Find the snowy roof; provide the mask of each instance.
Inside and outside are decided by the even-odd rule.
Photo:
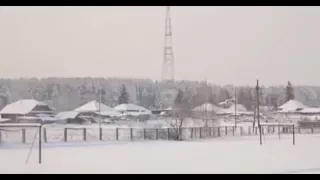
[[[26,99],[24,100],[20,100],[13,103],[9,104],[3,108],[0,112],[0,114],[27,114],[31,112],[37,105],[46,106],[48,105],[46,104],[33,99]]]
[[[21,116],[16,118],[19,118],[17,119],[24,120],[40,120],[40,117],[34,116]]]
[[[230,105],[232,106],[226,109],[223,109],[222,107],[221,111],[220,111],[216,114],[234,114],[235,112],[235,104],[232,104],[234,105]],[[236,113],[239,114],[250,114],[252,113],[248,112],[246,108],[241,104],[237,104],[236,107]]]
[[[115,110],[111,111],[100,111],[100,113],[98,112],[95,113],[98,114],[99,114],[103,116],[107,116],[116,117],[121,116],[123,115],[119,112]]]
[[[9,121],[12,119],[6,118],[1,118],[0,116],[0,122],[4,122]]]
[[[133,104],[121,104],[113,108],[118,111],[134,111],[145,112],[149,114],[151,114],[151,111],[143,107]]]
[[[99,103],[100,105],[100,111],[113,111],[115,110],[102,103],[100,103],[95,100],[94,100],[92,101],[91,101],[83,105],[78,108],[77,108],[73,111],[82,112],[95,112],[99,111]]]
[[[44,116],[39,118],[43,121],[54,121],[61,120],[54,117]]]
[[[237,114],[242,115],[254,115],[254,112],[248,111],[240,111],[238,112],[237,110]],[[262,113],[259,114],[262,115]]]
[[[149,113],[147,112],[126,112],[122,115],[129,116],[138,116],[145,115],[149,115]]]
[[[169,107],[164,110],[170,111],[174,110],[173,109],[170,105]]]
[[[223,110],[223,108],[221,108],[210,103],[206,103],[201,105],[193,109],[193,111],[208,111],[219,112]]]
[[[37,117],[46,117],[51,116],[51,114],[39,113],[41,114],[36,114]]]
[[[219,105],[225,105],[235,103],[235,101],[232,97],[232,99],[228,99],[219,103]]]
[[[234,105],[230,105],[232,106],[227,109],[230,110],[234,111],[236,107],[237,112],[238,111],[247,111],[247,109],[241,104],[235,104],[237,105],[233,104]]]
[[[124,112],[120,115],[123,116],[136,116],[147,115],[151,115],[152,113],[152,112],[146,109],[147,110],[142,110],[138,111],[136,110],[122,111]]]
[[[42,124],[36,123],[0,123],[0,127],[38,127],[42,126]]]
[[[79,114],[79,112],[73,111],[64,111],[66,112],[61,112],[56,115],[55,118],[62,120],[71,119],[72,119],[76,118]]]
[[[320,113],[320,108],[305,108],[300,111],[298,112],[303,113],[307,113],[305,114],[309,113],[311,114],[312,113]]]
[[[307,107],[307,106],[296,100],[290,100],[288,101],[277,109],[279,109],[278,113],[279,112],[296,112],[297,110],[301,110],[309,107]]]
[[[22,117],[18,117],[18,119],[23,120],[34,120],[49,121],[54,121],[58,120],[58,119],[54,117],[44,116],[40,117],[36,116],[20,116]]]

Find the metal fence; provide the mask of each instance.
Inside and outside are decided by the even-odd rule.
[[[176,128],[106,128],[91,128],[85,127],[81,128],[59,127],[43,127],[42,136],[42,140],[46,143],[58,142],[95,141],[130,141],[153,140],[177,140],[179,130]],[[181,128],[180,136],[182,140],[187,140],[224,137],[229,136],[257,136],[259,133],[257,127],[247,127],[222,126],[218,127],[191,127]],[[0,142],[28,143],[32,143],[33,140],[38,138],[37,136],[38,128],[18,128],[0,129],[0,130]],[[272,126],[268,125],[269,126],[262,126],[262,134],[265,135],[290,134],[294,133],[299,134],[313,134],[320,133],[320,128],[313,127],[305,128],[291,126],[277,125]]]

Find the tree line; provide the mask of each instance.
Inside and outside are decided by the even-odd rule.
[[[253,86],[241,86],[235,87],[231,85],[221,86],[211,84],[201,81],[178,81],[173,83],[159,82],[146,79],[131,79],[109,78],[45,78],[41,79],[31,78],[25,78],[21,79],[0,79],[0,109],[7,104],[20,99],[34,99],[46,102],[54,107],[59,111],[66,110],[71,110],[91,100],[97,100],[109,106],[113,107],[124,102],[137,104],[149,109],[154,109],[165,108],[174,103],[179,90],[183,91],[186,95],[189,103],[193,107],[200,105],[206,102],[217,104],[227,99],[233,98],[236,90],[238,103],[242,104],[248,109],[252,109],[254,105],[255,91]],[[294,86],[289,82],[284,86],[261,87],[261,105],[277,107],[285,102],[289,99],[296,99],[309,106],[320,106],[320,87],[304,86]]]

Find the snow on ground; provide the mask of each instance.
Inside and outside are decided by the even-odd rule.
[[[209,140],[185,141],[181,142],[169,141],[151,141],[129,142],[124,141],[120,142],[72,143],[54,143],[44,144],[43,151],[43,162],[41,165],[37,164],[38,149],[34,147],[28,164],[25,163],[31,145],[12,145],[2,144],[0,147],[0,173],[320,173],[320,147],[319,143],[320,139],[320,135],[298,135],[296,138],[296,145],[292,145],[292,136],[285,136],[283,135],[279,141],[277,136],[266,136],[264,145],[259,146],[259,136],[249,137],[228,137],[216,138]]]

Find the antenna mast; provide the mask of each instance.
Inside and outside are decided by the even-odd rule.
[[[164,50],[163,68],[162,71],[162,81],[174,81],[174,61],[172,43],[172,34],[171,15],[170,6],[166,6],[165,28]]]

